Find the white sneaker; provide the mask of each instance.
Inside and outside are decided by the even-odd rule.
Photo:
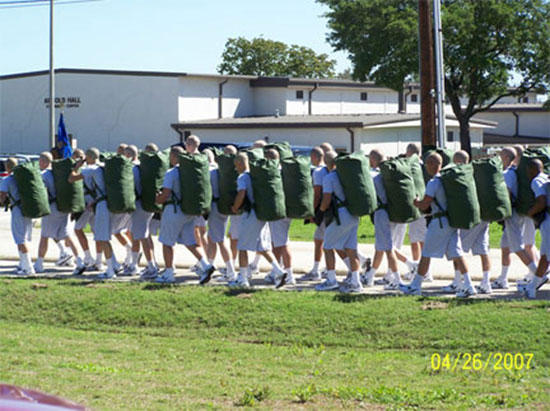
[[[321,274],[317,271],[315,271],[311,270],[311,271],[303,275],[296,280],[301,281],[319,281],[322,279]]]
[[[104,273],[99,275],[98,278],[101,279],[107,280],[108,279],[115,279],[117,276],[115,272],[111,270],[108,270]]]
[[[381,279],[374,281],[374,284],[379,285],[385,285],[391,283],[393,279],[393,275],[392,277],[391,273],[387,272],[382,279]]]
[[[455,293],[459,291],[461,287],[461,284],[457,284],[453,281],[452,283],[448,285],[441,288],[441,291],[444,293]]]
[[[190,268],[190,271],[194,273],[199,276],[200,276],[201,272],[201,269],[199,263],[196,263],[195,265]]]
[[[174,274],[172,270],[164,270],[162,274],[158,277],[156,278],[155,282],[160,283],[171,283],[175,282],[175,279]]]
[[[207,284],[211,279],[212,275],[215,271],[215,267],[211,265],[209,265],[206,269],[202,270],[201,271],[200,279],[199,280],[199,284],[202,285]]]
[[[430,282],[428,283],[434,282],[434,279],[432,274],[431,271],[428,271],[424,278],[423,282]]]
[[[422,295],[422,290],[421,286],[419,286],[413,283],[409,284],[400,284],[399,286],[399,290],[405,294],[410,295],[418,295],[418,296]]]
[[[122,274],[122,275],[127,276],[133,276],[138,275],[138,270],[136,266],[132,264],[125,266],[123,273]]]
[[[521,291],[525,296],[526,298],[531,299],[535,299],[538,287],[535,287],[534,282],[534,281],[524,286],[522,291]],[[519,285],[518,288],[519,290]]]
[[[477,294],[473,284],[463,286],[458,292],[457,290],[456,297],[459,298],[468,298],[472,296]]]
[[[400,283],[394,280],[394,281],[390,283],[385,285],[383,288],[383,289],[388,291],[399,290],[399,287]]]
[[[86,270],[86,266],[83,264],[81,265],[77,265],[75,269],[73,270],[72,275],[76,275],[78,276],[83,274]]]
[[[276,275],[274,271],[272,270],[264,277],[264,281],[268,284],[275,284]]]
[[[416,272],[413,272],[409,271],[403,275],[404,280],[408,281],[412,281],[414,277],[416,274]]]
[[[275,288],[277,289],[282,287],[286,284],[288,276],[287,272],[284,272],[283,270],[283,272],[275,276]]]
[[[247,278],[243,278],[242,276],[238,275],[236,279],[236,280],[229,282],[228,285],[229,287],[242,288],[248,288],[251,286],[250,285]]]
[[[367,271],[366,273],[362,274],[360,278],[363,285],[364,286],[368,287],[372,287],[374,284],[374,278],[375,272],[372,272],[370,275]]]
[[[227,271],[226,273],[216,278],[216,281],[219,282],[227,282],[227,283],[236,281],[236,276],[233,272],[232,276],[231,274],[227,274]]]
[[[346,276],[342,282],[342,283],[347,284],[345,283],[350,283],[352,278],[351,276],[351,272],[348,271],[348,272]]]
[[[476,286],[476,291],[480,294],[492,294],[492,290],[491,286],[489,282],[483,282],[479,284],[481,285]]]
[[[44,273],[44,271],[45,271],[42,263],[35,262],[34,266],[33,266],[35,273]]]
[[[64,265],[71,261],[73,257],[72,254],[62,254],[56,262],[55,265],[59,267]]]
[[[527,286],[532,282],[530,281],[526,283],[517,283],[517,287],[520,292],[525,292]],[[544,275],[538,286],[537,285],[536,290],[540,289],[543,285],[547,283],[548,281],[549,280],[547,275]]]
[[[325,268],[323,268],[320,273],[322,279],[326,279],[328,275],[328,270]]]
[[[36,274],[36,273],[33,267],[29,267],[31,268],[22,268],[22,269],[17,271],[16,274],[19,276],[27,276]]]
[[[83,262],[84,266],[89,267],[95,265],[95,259],[91,258],[89,258],[85,257]]]
[[[338,281],[334,280],[332,281],[328,279],[322,283],[317,285],[315,288],[318,291],[327,291],[339,289],[340,285],[339,285]]]
[[[492,290],[493,289],[509,289],[509,284],[507,279],[505,277],[504,279],[499,277],[491,283]]]
[[[140,280],[151,280],[157,278],[158,274],[158,270],[156,268],[152,268],[148,266],[141,272],[140,276]]]
[[[254,275],[260,274],[259,273],[259,267],[257,265],[251,264],[247,267],[249,268],[248,272],[249,274],[249,278]]]
[[[357,283],[350,281],[346,283],[344,283],[339,287],[339,291],[343,293],[359,293],[363,291],[363,288],[361,283]]]

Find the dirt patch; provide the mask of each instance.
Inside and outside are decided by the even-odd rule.
[[[447,309],[449,305],[448,303],[439,301],[429,301],[424,304],[421,307],[422,310],[438,310]]]
[[[32,289],[41,289],[48,288],[48,285],[44,283],[33,283],[31,286]]]

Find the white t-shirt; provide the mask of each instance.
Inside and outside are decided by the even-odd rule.
[[[432,215],[438,212],[446,212],[447,206],[447,202],[446,197],[441,179],[439,174],[438,174],[428,182],[425,193],[425,195],[436,199],[439,204],[443,209],[442,211],[438,206],[435,200],[431,204],[432,211]]]
[[[178,200],[181,200],[180,179],[178,166],[168,170],[164,178],[163,184],[163,188],[170,189],[175,196],[176,196]]]
[[[243,172],[245,173],[240,174],[237,179],[237,191],[247,190],[246,191],[246,193],[247,197],[251,204],[254,204],[254,199],[251,176],[249,172]]]

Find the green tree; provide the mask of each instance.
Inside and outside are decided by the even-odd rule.
[[[454,113],[460,124],[460,138],[462,148],[471,152],[469,121],[475,115],[488,109],[507,96],[521,96],[530,91],[547,92],[550,82],[550,6],[547,0],[442,0],[443,43],[445,72],[445,90]],[[335,49],[347,51],[352,62],[354,79],[371,80],[399,91],[405,82],[417,76],[419,70],[418,47],[418,0],[317,0],[330,8],[327,14],[330,30],[327,39]]]
[[[259,37],[249,40],[242,37],[228,39],[222,57],[222,63],[217,67],[220,74],[272,76],[283,76],[309,78],[326,78],[335,76],[335,61],[330,59],[327,54],[318,54],[310,48],[296,45],[291,45]]]

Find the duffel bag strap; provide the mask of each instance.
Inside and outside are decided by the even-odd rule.
[[[440,204],[435,196],[434,195],[433,199],[436,205],[440,211],[432,215],[432,218],[436,218],[439,220],[439,224],[441,229],[443,228],[442,219],[442,217],[446,217],[447,215],[447,211],[443,209],[443,208]]]

